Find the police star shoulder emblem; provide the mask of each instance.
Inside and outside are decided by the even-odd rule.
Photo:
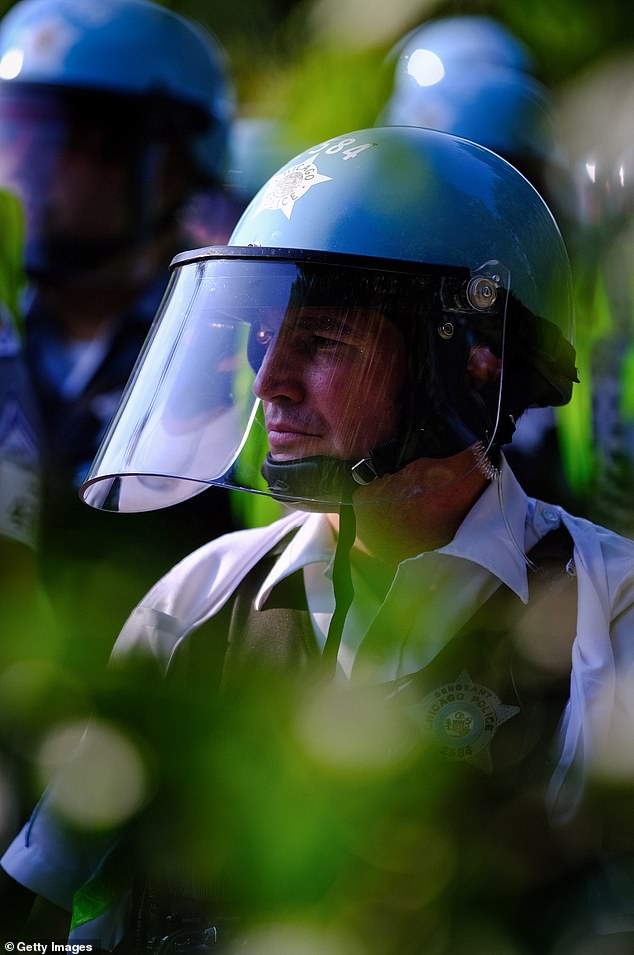
[[[258,206],[255,214],[268,210],[281,210],[286,217],[290,219],[296,201],[306,194],[314,185],[331,180],[332,177],[321,175],[312,159],[307,159],[300,163],[283,170],[271,179]]]
[[[493,691],[471,679],[469,673],[465,669],[454,682],[444,684],[426,695],[420,703],[416,704],[416,709],[424,735],[440,747],[441,754],[450,761],[462,761],[469,762],[489,772],[492,768],[490,745],[499,727],[521,711],[519,706],[503,704]]]

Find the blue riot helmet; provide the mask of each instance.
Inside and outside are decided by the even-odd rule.
[[[32,275],[57,278],[87,273],[151,240],[171,223],[178,207],[196,185],[222,179],[229,125],[232,113],[232,94],[222,47],[203,28],[148,0],[104,0],[97,5],[79,0],[21,0],[0,22],[0,182],[20,191],[28,216],[27,266]]]
[[[564,404],[575,379],[569,263],[557,225],[540,195],[516,169],[491,151],[455,136],[412,126],[360,130],[326,141],[292,159],[265,184],[246,209],[227,246],[184,253],[174,258],[170,285],[139,362],[81,493],[88,504],[114,510],[140,510],[166,506],[216,484],[271,494],[307,507],[335,507],[354,485],[363,485],[364,502],[379,501],[387,482],[393,494],[418,492],[397,479],[418,458],[444,459],[476,444],[490,452],[510,438],[516,417],[529,405]],[[272,453],[246,477],[248,462],[244,457],[252,431],[262,427],[262,407]],[[267,419],[266,388],[279,388],[284,420]],[[324,412],[306,407],[306,396],[317,393],[326,403],[332,442],[324,441]]]
[[[487,16],[465,15],[432,20],[414,29],[402,39],[387,57],[395,62],[393,91],[376,125],[415,125],[446,131],[484,145],[503,156],[520,169],[542,192],[544,163],[553,157],[554,143],[549,94],[536,77],[532,58],[526,46],[502,24]]]

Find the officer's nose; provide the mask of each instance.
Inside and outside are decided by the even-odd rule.
[[[283,400],[296,403],[301,401],[304,395],[304,388],[302,378],[302,365],[297,351],[292,348],[291,337],[274,335],[267,345],[256,375],[253,387],[255,395],[265,402],[271,402]]]

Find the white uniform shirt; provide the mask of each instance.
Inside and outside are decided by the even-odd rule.
[[[528,569],[524,554],[548,532],[563,524],[573,538],[578,597],[577,630],[572,653],[571,694],[560,729],[559,764],[551,785],[550,799],[553,812],[565,818],[573,810],[579,795],[577,772],[574,785],[567,784],[573,762],[583,770],[588,760],[605,748],[612,724],[625,717],[634,728],[633,696],[634,678],[634,543],[592,523],[569,515],[559,507],[528,499],[506,465],[499,480],[488,487],[461,524],[450,544],[402,561],[383,602],[360,593],[348,613],[338,660],[341,672],[354,675],[357,668],[381,680],[390,680],[421,669],[503,582],[526,604],[528,597]],[[331,573],[335,540],[325,515],[296,512],[266,528],[241,531],[210,542],[180,562],[150,590],[127,621],[112,651],[115,665],[140,648],[154,656],[162,669],[167,671],[176,649],[201,622],[218,612],[250,569],[293,530],[297,530],[256,594],[255,610],[264,607],[268,596],[280,581],[303,568],[308,606],[317,643],[323,646],[334,603]],[[20,833],[2,858],[2,865],[15,879],[63,906],[70,907],[72,885],[78,886],[89,877],[94,859],[73,860],[64,855],[44,809]],[[113,925],[104,937],[112,943],[120,934]]]

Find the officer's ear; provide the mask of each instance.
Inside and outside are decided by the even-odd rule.
[[[472,387],[478,391],[499,380],[501,375],[502,361],[493,353],[488,345],[478,344],[471,348],[467,365],[467,380]]]

